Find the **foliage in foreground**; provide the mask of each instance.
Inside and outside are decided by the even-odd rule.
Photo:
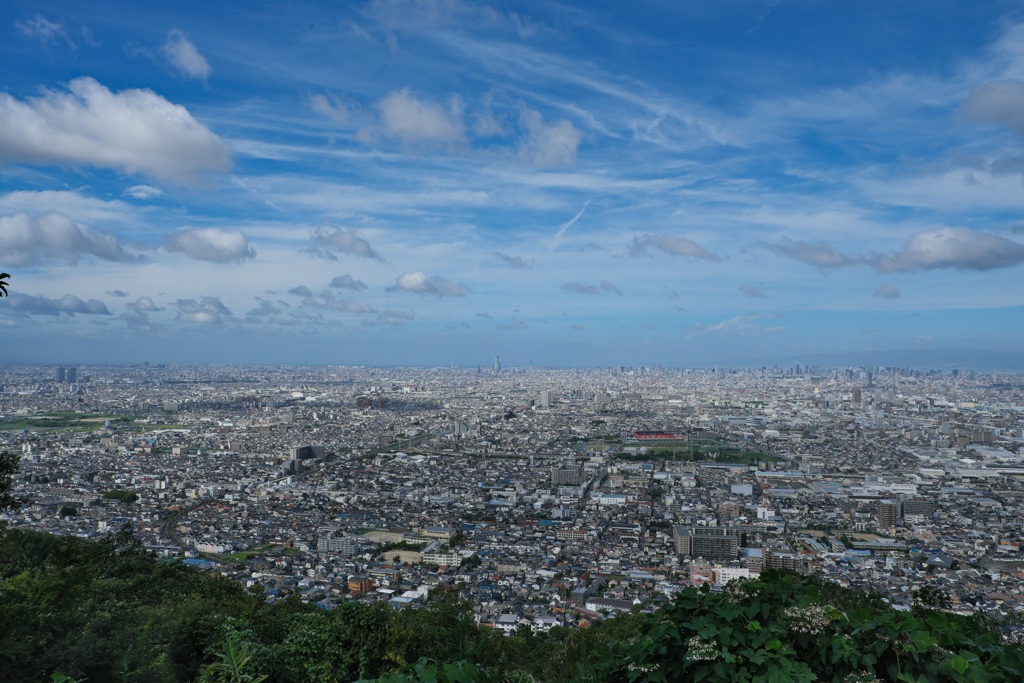
[[[1024,681],[1021,646],[1001,644],[998,635],[978,620],[919,607],[912,613],[893,611],[877,596],[789,573],[766,572],[759,580],[731,585],[724,594],[687,589],[654,615],[641,613],[606,619],[586,629],[553,628],[547,635],[524,630],[508,637],[476,624],[470,603],[453,590],[436,590],[419,609],[396,610],[382,604],[343,603],[331,611],[301,602],[295,594],[273,604],[222,577],[151,557],[128,532],[97,542],[10,529],[0,539],[0,679],[14,683],[46,681],[55,673],[78,681],[147,683],[179,681],[253,683],[263,680],[286,683],[373,680],[383,683],[604,683],[632,683],[640,681],[801,682],[901,681],[918,683],[1004,681]]]

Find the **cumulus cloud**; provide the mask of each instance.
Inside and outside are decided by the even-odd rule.
[[[69,265],[76,265],[81,258],[89,256],[116,262],[132,262],[140,259],[125,252],[114,235],[97,231],[58,212],[48,212],[35,217],[20,212],[10,216],[0,216],[0,261],[6,265],[24,267],[60,259]]]
[[[153,331],[163,326],[149,319],[148,313],[130,310],[120,314],[118,317],[125,322],[127,327],[144,331]]]
[[[600,289],[607,292],[613,292],[617,294],[622,295],[621,290],[614,284],[606,280],[602,280],[599,285]]]
[[[334,278],[333,278],[330,284],[331,287],[356,292],[362,290],[367,289],[367,285],[363,281],[355,280],[351,275],[345,274]]]
[[[310,296],[302,300],[302,307],[321,310],[331,310],[340,312],[361,314],[376,313],[374,309],[366,304],[352,299],[335,299],[333,292],[327,290],[314,294],[304,287],[293,288],[290,293],[302,295],[309,291]]]
[[[226,320],[231,319],[232,313],[217,297],[206,296],[198,300],[192,299],[179,299],[176,303],[178,311],[176,318],[178,322],[194,324],[221,324]]]
[[[164,308],[157,306],[153,300],[149,297],[143,296],[137,299],[136,301],[127,303],[126,307],[136,312],[156,312],[163,311]]]
[[[747,284],[743,285],[744,286],[739,287],[739,291],[749,297],[760,298],[765,298],[761,291],[757,288]]]
[[[899,289],[895,284],[889,283],[885,283],[873,289],[873,296],[877,298],[890,299],[895,299],[899,298],[901,294]]]
[[[687,339],[694,339],[705,336],[717,336],[721,337],[734,336],[757,336],[767,334],[778,334],[787,331],[787,327],[777,326],[767,327],[762,323],[755,321],[761,318],[771,318],[778,317],[777,314],[766,315],[756,313],[752,313],[746,316],[739,316],[722,322],[709,325],[695,324],[687,335]]]
[[[1024,261],[1024,245],[1000,236],[964,227],[945,227],[934,230],[914,234],[906,242],[901,250],[884,255],[873,253],[872,262],[876,269],[881,273],[898,272],[912,272],[947,268],[982,271],[1014,266]]]
[[[228,231],[217,228],[202,228],[198,229],[186,229],[164,236],[164,247],[167,251],[180,253],[197,260],[220,263],[235,261],[241,263],[244,259],[255,258],[256,252],[249,244],[245,235],[238,230]]]
[[[519,316],[511,316],[511,323],[500,323],[494,326],[496,329],[503,330],[511,330],[528,328],[528,326]]]
[[[563,119],[550,124],[544,124],[540,112],[523,107],[520,113],[520,128],[526,133],[520,142],[518,153],[521,161],[540,167],[549,167],[570,165],[576,162],[577,151],[584,135],[570,121]]]
[[[860,256],[843,254],[823,241],[814,243],[802,241],[795,241],[786,239],[781,243],[761,243],[761,245],[773,252],[818,268],[836,268],[860,264],[865,262],[864,258]]]
[[[346,123],[349,117],[349,112],[345,104],[336,98],[327,96],[323,94],[314,94],[309,97],[310,107],[316,112],[325,116],[338,124],[342,124]]]
[[[323,247],[336,250],[341,253],[380,261],[384,261],[383,256],[371,247],[370,243],[356,231],[343,228],[337,228],[331,231],[323,228],[318,228],[313,231],[312,239],[315,243]]]
[[[528,267],[521,257],[517,256],[509,256],[498,252],[494,252],[494,256],[508,265],[516,269],[520,269]]]
[[[665,234],[656,235],[646,234],[641,237],[635,237],[628,251],[629,255],[635,257],[651,256],[646,247],[653,247],[668,255],[688,257],[717,261],[719,257],[713,254],[689,239]]]
[[[167,40],[162,47],[163,53],[173,67],[183,75],[189,78],[206,82],[212,72],[211,68],[206,60],[198,51],[194,45],[181,30],[173,29],[168,34]]]
[[[436,296],[441,298],[450,297],[465,297],[469,290],[466,285],[453,283],[443,278],[436,276],[427,276],[422,270],[406,273],[396,278],[396,285],[388,287],[386,291],[406,291],[423,295]]]
[[[141,199],[149,199],[161,196],[165,193],[161,189],[147,185],[135,185],[124,190],[123,195]]]
[[[456,95],[451,98],[446,108],[435,102],[420,100],[411,95],[409,88],[389,94],[378,102],[381,129],[384,134],[408,144],[439,143],[452,143],[460,141],[464,138],[462,118],[463,103]]]
[[[961,108],[960,113],[964,117],[982,122],[1006,127],[1019,136],[1024,136],[1024,82],[1010,79],[990,82],[975,88]]]
[[[28,316],[34,314],[57,316],[64,314],[73,317],[75,313],[87,314],[110,315],[110,312],[104,303],[95,299],[84,301],[76,296],[70,294],[58,299],[51,299],[41,296],[36,296],[13,292],[3,302],[0,310],[10,315]]]
[[[308,298],[313,297],[313,293],[307,286],[301,285],[288,290],[288,293],[294,295]]]
[[[247,318],[259,318],[279,315],[282,311],[282,309],[273,305],[270,301],[261,299],[257,297],[257,299],[260,303],[260,306],[247,312],[246,315]]]
[[[229,171],[232,167],[231,154],[223,140],[193,118],[186,108],[172,103],[148,89],[127,89],[115,94],[92,78],[82,77],[70,81],[67,92],[48,90],[40,97],[21,100],[0,92],[0,162],[17,162],[33,164],[64,164],[72,166],[92,166],[191,183],[204,173]]]

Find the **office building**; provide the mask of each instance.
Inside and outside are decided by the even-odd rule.
[[[858,404],[862,402],[862,391],[861,387],[852,387],[852,403]]]
[[[66,375],[64,367],[56,367],[56,381],[59,383],[64,383]]]
[[[545,390],[540,393],[540,403],[541,407],[546,408],[550,408],[552,405],[552,396],[550,390]]]

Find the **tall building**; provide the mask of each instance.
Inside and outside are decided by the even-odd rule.
[[[677,554],[686,556],[699,557],[710,560],[732,561],[738,558],[738,548],[746,546],[746,534],[743,530],[730,527],[686,527],[682,525],[675,525],[673,534]]]
[[[540,397],[540,405],[545,408],[550,408],[552,405],[552,398],[550,390],[546,390],[541,392]]]
[[[59,383],[63,383],[65,380],[65,367],[56,367],[56,381]]]
[[[582,480],[582,467],[566,463],[561,463],[560,465],[551,468],[551,483],[555,486],[579,486]]]
[[[495,372],[500,372],[501,368],[499,357],[496,354],[494,364],[494,368],[493,368]]]
[[[71,367],[67,369],[67,379],[69,383],[73,384],[77,383],[77,367]]]
[[[852,387],[852,403],[858,404],[862,402],[862,391],[861,387]]]
[[[895,526],[899,518],[900,506],[898,501],[887,499],[878,502],[878,527],[887,528],[891,526]]]

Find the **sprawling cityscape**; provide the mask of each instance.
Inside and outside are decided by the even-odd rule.
[[[30,503],[2,517],[14,527],[96,539],[128,527],[154,552],[263,590],[269,603],[293,594],[330,610],[345,601],[379,601],[416,606],[438,586],[459,586],[472,598],[477,622],[508,632],[582,626],[609,614],[645,610],[689,586],[708,584],[717,592],[730,581],[780,567],[880,592],[895,609],[909,609],[922,586],[944,592],[953,612],[1007,617],[1024,612],[1024,557],[1020,545],[1024,520],[1024,377],[1015,373],[875,367],[844,368],[798,367],[671,369],[658,366],[581,369],[503,368],[496,357],[493,366],[418,368],[111,365],[71,367],[4,365],[0,401],[3,448],[22,455],[14,491]]]

